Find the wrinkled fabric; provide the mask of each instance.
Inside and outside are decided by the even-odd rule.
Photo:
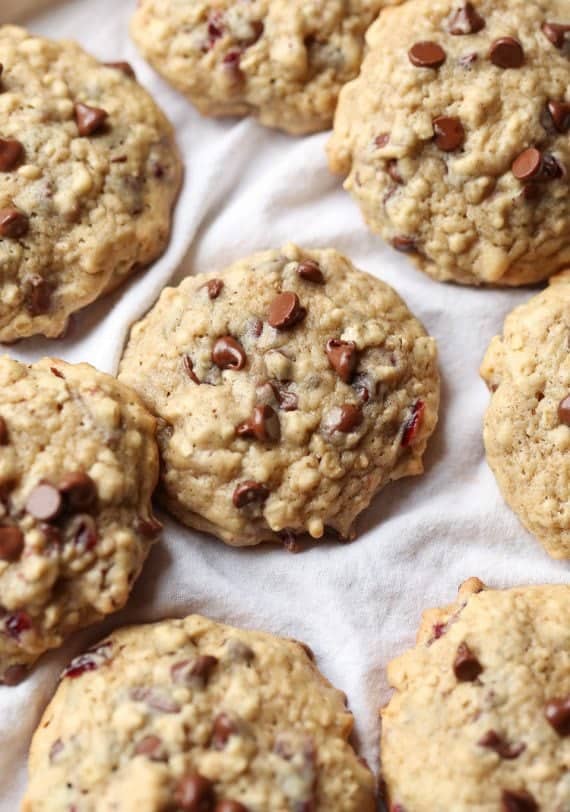
[[[324,151],[327,133],[297,140],[262,128],[252,120],[216,121],[203,119],[142,61],[128,37],[128,22],[135,0],[78,0],[56,3],[46,11],[47,0],[0,0],[0,22],[25,21],[32,31],[54,37],[72,37],[104,61],[128,60],[175,124],[186,165],[185,183],[177,208],[171,244],[166,254],[151,268],[77,317],[73,331],[64,341],[28,340],[6,350],[25,362],[53,353],[71,362],[88,361],[104,371],[115,372],[129,325],[151,306],[162,287],[192,273],[217,270],[248,254],[292,240],[309,247],[332,247],[347,254],[359,266],[393,285],[439,343],[442,378],[441,423],[427,448],[425,475],[389,485],[358,522],[358,539],[347,546],[330,540],[295,556],[276,547],[235,550],[166,519],[163,540],[155,546],[125,610],[73,637],[64,648],[46,655],[26,682],[15,688],[0,687],[0,812],[14,812],[23,792],[27,749],[33,731],[54,689],[61,668],[70,658],[117,626],[200,612],[221,621],[299,638],[310,645],[324,674],[349,697],[363,754],[376,766],[379,729],[377,711],[390,695],[385,674],[386,662],[412,644],[422,608],[451,602],[461,581],[475,574],[495,588],[527,583],[568,583],[570,564],[550,560],[503,502],[484,457],[481,422],[489,397],[477,371],[490,338],[501,330],[506,313],[532,295],[534,291],[484,291],[439,284],[420,274],[409,262],[367,231],[354,204],[327,170]],[[25,13],[40,6],[44,10],[29,17]]]

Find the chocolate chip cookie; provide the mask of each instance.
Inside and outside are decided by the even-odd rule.
[[[132,22],[132,35],[145,56],[164,77],[187,96],[203,114],[214,116],[255,115],[264,125],[281,129],[294,134],[308,133],[330,128],[340,86],[357,75],[361,63],[365,32],[385,0],[279,0],[252,0],[246,3],[229,0],[182,2],[175,0],[141,0]]]
[[[487,590],[478,579],[470,579],[461,588],[455,605],[425,612],[416,647],[388,665],[388,678],[396,693],[382,713],[382,762],[389,812],[415,812],[493,810],[508,812],[566,812],[570,807],[570,586],[537,586],[503,590]]]
[[[88,812],[105,809],[153,812],[336,812],[374,812],[374,777],[347,742],[354,722],[343,696],[324,679],[313,663],[307,648],[294,641],[222,625],[195,614],[183,619],[123,629],[77,658],[64,670],[59,687],[35,735],[30,753],[30,781],[22,812],[67,812],[72,809]]]
[[[550,287],[513,311],[506,319],[503,335],[493,338],[481,367],[481,374],[493,394],[485,419],[484,436],[487,459],[496,477],[504,498],[530,532],[536,535],[551,557],[563,559],[570,559],[570,273],[566,272],[552,278]]]
[[[155,421],[132,390],[86,364],[73,365],[48,357],[28,367],[4,356],[0,360],[0,682],[15,684],[26,674],[26,668],[48,649],[59,646],[70,633],[122,608],[160,526],[152,517],[150,500],[158,475],[158,453],[155,438]]]
[[[359,77],[343,89],[328,150],[331,169],[347,176],[345,187],[360,204],[367,224],[433,278],[474,285],[520,285],[544,279],[570,263],[570,197],[567,186],[570,169],[570,9],[567,0],[412,0],[382,12],[367,34],[368,52]]]
[[[0,27],[0,341],[9,342],[38,333],[54,338],[65,332],[69,316],[125,281],[129,275],[154,260],[167,245],[172,205],[178,191],[181,169],[171,126],[145,90],[137,82],[128,63],[101,64],[73,42],[53,42],[9,25]]]
[[[435,344],[390,286],[354,268],[348,260],[332,250],[308,251],[287,244],[283,249],[256,254],[224,271],[186,278],[179,287],[166,289],[151,312],[133,328],[120,368],[119,379],[136,389],[149,409],[160,418],[158,437],[163,461],[160,494],[167,508],[185,524],[211,533],[237,547],[273,540],[294,547],[296,536],[306,533],[318,540],[329,526],[344,538],[351,537],[354,520],[383,485],[402,476],[422,473],[422,455],[438,418],[439,386]]]

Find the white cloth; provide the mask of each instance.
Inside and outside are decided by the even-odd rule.
[[[481,291],[433,282],[366,230],[356,205],[327,170],[324,152],[327,133],[297,140],[262,128],[252,120],[222,122],[204,119],[145,64],[128,37],[128,22],[135,0],[70,0],[45,9],[47,0],[0,0],[0,23],[23,18],[32,31],[56,38],[73,38],[104,61],[127,59],[173,121],[187,168],[169,251],[149,270],[78,317],[74,334],[64,341],[29,340],[10,348],[10,354],[28,362],[50,353],[72,362],[87,361],[103,370],[114,373],[129,326],[151,306],[162,287],[192,273],[217,270],[252,252],[294,241],[309,247],[333,247],[346,254],[360,267],[391,283],[439,342],[442,378],[441,422],[425,456],[426,474],[389,485],[359,520],[359,536],[353,544],[323,543],[296,556],[274,546],[238,550],[166,520],[164,540],[155,546],[126,609],[101,624],[74,636],[65,647],[44,657],[29,679],[16,688],[0,687],[0,812],[15,812],[25,785],[26,754],[32,733],[56,685],[59,670],[76,653],[117,626],[200,612],[219,620],[301,639],[312,646],[323,674],[348,694],[363,752],[376,766],[379,729],[378,710],[389,696],[385,663],[412,644],[422,608],[451,602],[461,581],[475,574],[495,588],[527,583],[568,582],[569,566],[549,559],[503,502],[484,457],[481,428],[488,395],[477,371],[489,339],[500,330],[506,313],[533,293],[529,291]],[[40,6],[45,10],[28,17],[25,13]]]

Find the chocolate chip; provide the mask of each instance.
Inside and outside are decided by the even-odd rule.
[[[68,532],[75,545],[84,551],[88,551],[94,548],[98,540],[97,526],[95,520],[87,514],[79,514],[74,517],[70,523]]]
[[[297,294],[293,292],[285,291],[275,298],[270,306],[267,319],[270,325],[276,329],[288,329],[294,326],[304,319],[306,315],[306,310],[301,305]]]
[[[86,473],[81,471],[74,471],[63,476],[58,485],[59,491],[65,496],[68,506],[73,509],[83,510],[89,507],[95,502],[97,495],[97,490],[96,485],[92,478]]]
[[[559,133],[566,133],[570,128],[570,103],[554,101],[549,101],[547,107],[553,122],[554,126]]]
[[[358,351],[355,342],[336,339],[329,339],[326,345],[326,353],[330,364],[344,383],[350,383],[354,372],[358,363]]]
[[[24,536],[18,527],[12,526],[2,526],[0,529],[0,561],[7,561],[12,562],[19,559],[24,547]]]
[[[226,799],[221,801],[217,803],[214,809],[214,812],[248,812],[248,808],[242,804],[234,800],[230,800]]]
[[[413,65],[418,67],[433,68],[438,68],[446,61],[446,55],[444,50],[438,43],[431,41],[422,41],[414,44],[408,53],[409,58]]]
[[[458,681],[463,682],[470,682],[476,680],[484,670],[476,656],[465,642],[459,645],[453,665],[453,670]]]
[[[190,676],[199,678],[205,685],[207,683],[214,669],[218,663],[218,659],[216,657],[209,655],[200,655],[193,661],[190,671]]]
[[[526,744],[520,743],[515,745],[508,742],[494,730],[490,730],[478,741],[478,745],[494,751],[502,758],[506,760],[513,760],[520,756],[526,748]]]
[[[240,343],[231,336],[227,335],[216,340],[212,352],[212,361],[221,369],[241,370],[245,367],[247,359],[246,353]]]
[[[130,692],[130,697],[133,701],[145,703],[150,708],[159,712],[169,714],[179,713],[181,709],[179,704],[168,696],[158,690],[147,687],[140,686],[133,688]]]
[[[287,388],[287,387],[284,383],[277,381],[271,381],[269,384],[279,404],[280,410],[288,412],[298,410],[298,398],[296,394]]]
[[[450,152],[459,148],[464,144],[465,138],[465,132],[462,123],[458,117],[438,116],[433,122],[436,146],[443,151]]]
[[[241,483],[235,488],[232,499],[234,506],[239,509],[244,507],[253,503],[262,503],[266,501],[269,496],[269,489],[263,484],[250,480]]]
[[[503,790],[502,795],[502,808],[503,812],[538,812],[539,807],[534,798],[529,792],[523,790],[519,791]]]
[[[447,29],[451,35],[467,35],[477,33],[485,27],[485,21],[479,14],[471,2],[466,2],[463,6],[456,11],[448,20]]]
[[[214,790],[214,785],[208,779],[196,772],[183,776],[178,782],[173,799],[176,807],[184,812],[212,812],[215,803]]]
[[[345,404],[339,408],[339,416],[332,428],[333,431],[337,431],[343,433],[349,433],[359,426],[360,426],[363,420],[363,416],[362,407],[357,404]]]
[[[252,417],[238,426],[236,430],[237,435],[243,437],[253,437],[262,442],[276,441],[279,440],[281,431],[279,417],[270,405],[256,405],[253,411]]]
[[[543,155],[542,171],[539,180],[546,180],[546,181],[558,179],[564,176],[565,172],[562,166],[558,160],[554,155],[547,153]]]
[[[188,376],[195,384],[200,385],[201,382],[195,373],[193,366],[193,362],[189,356],[185,355],[183,359],[184,370]]]
[[[237,729],[234,723],[226,713],[221,713],[215,718],[211,743],[212,747],[218,750],[222,750],[225,746],[231,735],[236,733]]]
[[[6,422],[3,417],[0,416],[0,446],[4,446],[8,444],[9,438],[7,426]]]
[[[241,640],[237,638],[230,638],[227,642],[225,648],[229,659],[233,662],[250,664],[255,658],[255,653],[251,647],[246,644]]]
[[[489,53],[489,58],[494,65],[506,69],[513,69],[520,68],[524,63],[524,52],[521,43],[516,39],[512,37],[504,37],[496,40],[492,43]]]
[[[24,149],[22,144],[18,140],[12,139],[6,139],[0,138],[0,172],[7,172],[13,169],[23,160],[24,154]]]
[[[417,246],[416,242],[414,238],[400,235],[396,236],[392,239],[392,244],[395,249],[403,253],[413,253],[417,251]]]
[[[48,482],[42,482],[35,487],[28,496],[26,503],[26,511],[35,518],[44,521],[49,521],[57,517],[61,510],[62,506],[62,499],[59,490]]]
[[[570,33],[570,25],[566,25],[548,22],[545,22],[542,26],[541,30],[554,46],[560,49],[565,45],[566,35]]]
[[[152,761],[159,761],[163,760],[163,742],[157,735],[147,735],[138,742],[134,750],[135,755],[142,755],[147,757]]]
[[[207,282],[205,286],[207,289],[210,300],[214,300],[218,298],[224,286],[224,282],[219,279],[212,279]]]
[[[75,118],[80,136],[89,136],[98,132],[102,129],[109,114],[104,109],[91,107],[82,103],[76,103],[74,106]]]
[[[297,267],[297,273],[303,280],[312,282],[316,284],[325,284],[325,279],[321,269],[319,263],[312,259],[308,259],[299,263]]]
[[[65,378],[64,374],[58,369],[55,367],[50,367],[50,370],[53,375],[58,378],[64,380]]]
[[[401,443],[403,448],[409,447],[415,439],[421,425],[425,411],[425,405],[424,401],[419,400],[413,405],[412,413],[404,425]]]
[[[34,276],[29,281],[28,290],[26,300],[26,307],[32,316],[42,315],[49,312],[51,305],[52,291],[53,289],[50,283],[38,276]]]
[[[4,673],[0,679],[0,684],[4,684],[8,686],[15,686],[24,680],[28,674],[28,666],[21,664],[16,664],[9,667]]]
[[[396,183],[402,185],[404,181],[399,171],[398,166],[398,162],[395,158],[387,162],[386,170],[391,179]]]
[[[548,722],[560,736],[565,737],[570,736],[570,695],[563,699],[554,699],[548,702],[545,708],[545,715]]]
[[[29,220],[26,214],[16,208],[0,208],[0,237],[5,238],[17,239],[24,236],[29,231]]]
[[[102,63],[107,67],[115,69],[120,71],[126,76],[131,79],[136,80],[136,76],[135,72],[129,62],[123,61],[118,61],[116,62],[108,62]]]
[[[375,145],[380,148],[385,147],[389,143],[390,139],[390,133],[382,133],[375,138]]]
[[[512,171],[516,178],[520,180],[528,180],[533,179],[540,175],[542,170],[542,153],[537,148],[527,148],[515,159],[512,165]]]

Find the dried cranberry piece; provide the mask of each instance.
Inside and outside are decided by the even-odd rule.
[[[20,610],[8,616],[5,622],[5,632],[13,639],[18,640],[23,633],[32,629],[33,625],[30,616],[24,611]]]
[[[112,642],[106,641],[74,658],[62,672],[60,679],[67,677],[72,678],[77,678],[87,672],[95,670],[102,666],[111,658],[112,648]]]
[[[419,399],[413,406],[412,414],[406,423],[404,427],[401,444],[403,448],[409,447],[411,445],[415,438],[421,425],[425,410],[425,402]]]

